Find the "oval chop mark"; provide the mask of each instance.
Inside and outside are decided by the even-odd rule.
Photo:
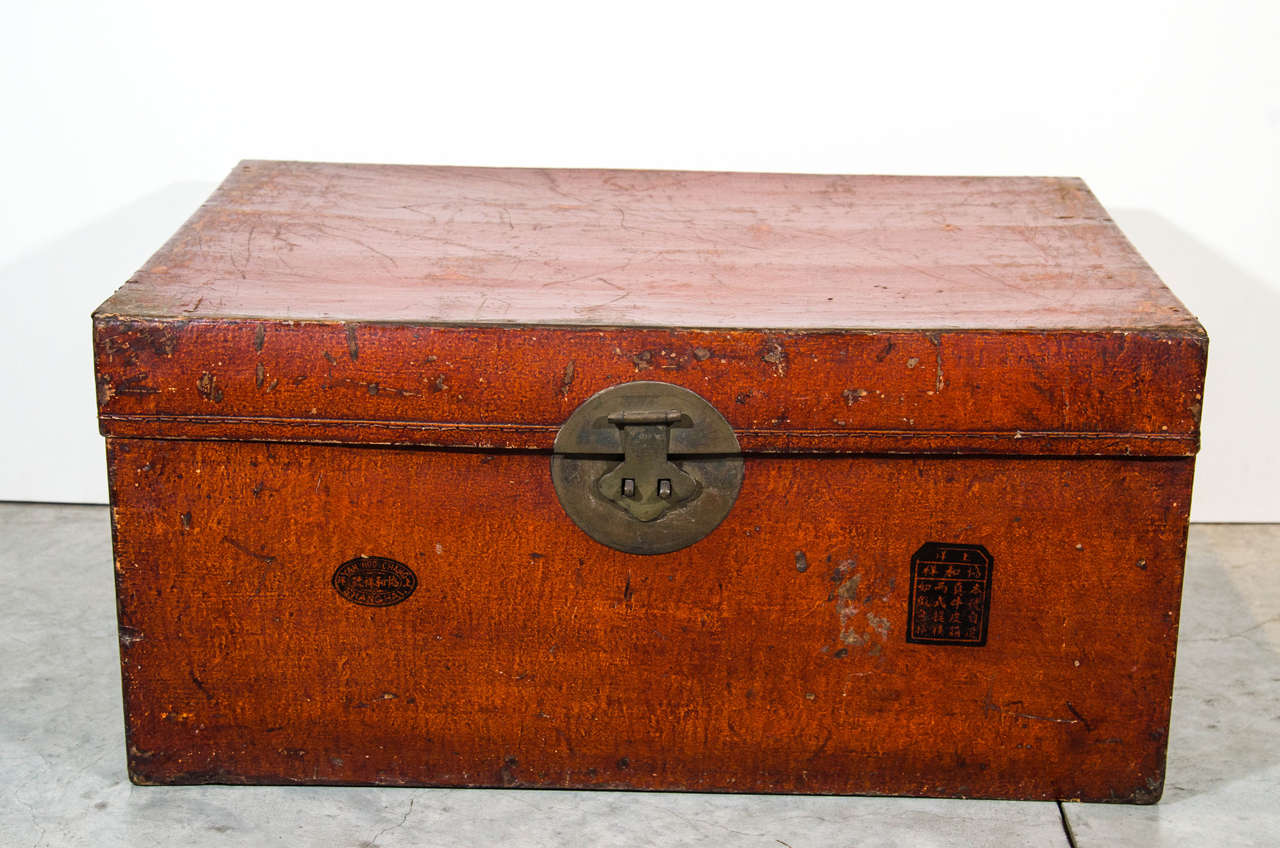
[[[343,563],[334,573],[331,581],[334,588],[344,599],[358,605],[380,607],[389,606],[400,603],[409,598],[417,587],[417,577],[408,566],[393,559],[375,556],[361,556]]]

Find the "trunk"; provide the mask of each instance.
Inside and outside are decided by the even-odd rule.
[[[861,793],[1154,802],[1162,785],[1187,521],[1207,343],[1202,329],[1150,272],[1079,180],[924,178],[465,169],[245,162],[156,257],[94,315],[100,425],[108,443],[131,777],[139,783],[347,783]]]

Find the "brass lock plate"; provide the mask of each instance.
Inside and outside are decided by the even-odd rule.
[[[573,412],[557,434],[551,465],[552,478],[558,498],[569,517],[593,539],[612,548],[632,554],[662,554],[685,548],[705,537],[720,524],[735,503],[742,481],[743,464],[736,436],[725,418],[701,396],[683,387],[655,381],[638,381],[610,387],[592,396]]]

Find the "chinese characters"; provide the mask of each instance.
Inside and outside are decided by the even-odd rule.
[[[912,557],[908,617],[907,642],[928,644],[946,644],[980,646],[986,644],[991,585],[992,557],[982,546],[941,543],[927,543]]]

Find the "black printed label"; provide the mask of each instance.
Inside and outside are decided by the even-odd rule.
[[[922,546],[911,559],[907,639],[909,643],[981,646],[986,644],[991,593],[992,558],[985,548],[975,545],[930,542]]]
[[[416,574],[406,565],[390,558],[374,556],[361,556],[343,563],[334,573],[331,582],[337,593],[350,602],[365,606],[383,607],[398,604],[412,595],[417,586]]]

